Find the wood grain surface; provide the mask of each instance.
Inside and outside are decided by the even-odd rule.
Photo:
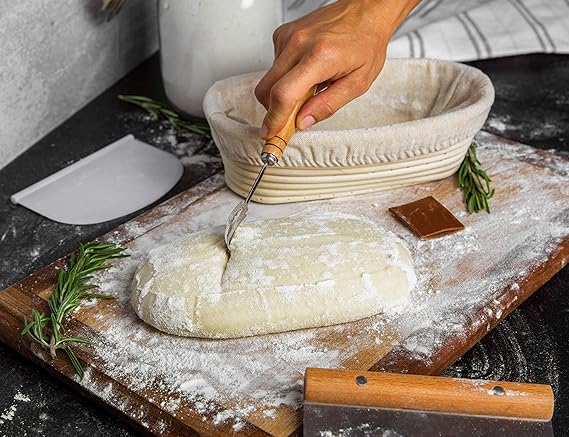
[[[305,402],[321,403],[339,405],[360,406],[412,410],[424,412],[495,417],[507,417],[528,420],[548,421],[552,419],[554,403],[553,394],[550,385],[484,380],[473,380],[435,376],[415,375],[381,372],[350,371],[334,369],[320,369],[310,368],[306,370],[304,384]]]
[[[455,213],[463,210],[462,197],[453,178],[419,186],[354,198],[280,206],[252,205],[251,219],[327,211],[348,212],[369,217],[394,232],[408,244],[415,261],[419,282],[411,307],[398,314],[380,315],[345,325],[217,343],[167,337],[139,321],[128,304],[129,265],[140,261],[149,248],[207,226],[222,224],[238,199],[225,188],[221,176],[217,175],[123,225],[101,238],[126,245],[133,256],[112,270],[104,279],[118,283],[112,293],[117,299],[80,307],[66,323],[68,333],[92,339],[93,346],[79,346],[77,354],[88,370],[86,379],[79,381],[63,355],[54,360],[20,335],[24,318],[30,316],[32,308],[46,309],[46,302],[59,270],[65,265],[65,260],[59,260],[0,293],[0,340],[85,394],[119,411],[122,416],[148,433],[167,436],[200,434],[209,435],[293,435],[300,430],[302,414],[298,404],[273,404],[269,415],[263,398],[252,397],[245,408],[238,408],[248,396],[247,392],[229,391],[210,400],[208,409],[204,412],[195,398],[186,396],[168,380],[168,369],[146,369],[147,373],[125,374],[125,360],[144,367],[144,356],[132,352],[162,338],[176,347],[184,345],[198,353],[226,356],[228,360],[256,353],[250,360],[264,360],[264,372],[239,367],[226,374],[226,378],[243,379],[255,394],[284,390],[297,395],[302,391],[302,376],[306,367],[338,367],[346,369],[438,374],[458,358],[569,261],[569,183],[568,163],[553,155],[484,134],[481,138],[480,157],[498,186],[492,214],[461,217],[467,230],[430,243],[421,244],[387,212],[387,207],[432,194]],[[204,377],[215,390],[226,382],[206,374],[207,364],[189,363],[187,381]],[[133,332],[129,350],[120,342],[112,343],[118,325]],[[238,422],[224,419],[223,411],[237,412]],[[306,345],[295,343],[296,339],[308,339]],[[168,402],[176,397],[175,407]],[[140,384],[146,377],[149,384]]]

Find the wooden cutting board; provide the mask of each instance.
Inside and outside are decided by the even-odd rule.
[[[43,308],[65,260],[59,260],[0,293],[0,339],[82,393],[108,406],[134,425],[150,433],[169,436],[190,435],[196,432],[208,435],[289,435],[297,433],[301,425],[302,378],[305,367],[387,370],[429,374],[441,373],[569,261],[569,160],[481,132],[479,156],[497,186],[491,214],[466,215],[455,178],[370,195],[286,205],[251,205],[250,220],[295,214],[337,211],[368,217],[400,236],[411,250],[419,280],[409,307],[344,325],[232,340],[205,340],[180,338],[160,333],[139,320],[129,305],[129,286],[133,271],[150,249],[205,227],[221,225],[239,198],[225,188],[222,175],[216,175],[100,238],[128,246],[131,257],[117,262],[97,279],[102,291],[115,296],[116,300],[85,302],[66,323],[70,334],[91,339],[92,346],[76,346],[77,354],[86,366],[86,377],[80,382],[63,354],[53,361],[45,352],[20,335],[23,319],[30,316],[32,308]],[[387,208],[427,196],[436,196],[467,225],[465,231],[433,241],[420,241],[387,212]]]

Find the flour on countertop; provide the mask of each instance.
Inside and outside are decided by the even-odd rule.
[[[511,115],[503,115],[497,116],[491,113],[485,123],[484,128],[492,132],[507,138],[518,138],[522,141],[534,141],[545,138],[558,138],[562,143],[564,131],[560,125],[545,121],[542,123],[533,123],[533,129],[528,129],[527,120],[512,120]]]
[[[29,396],[23,394],[18,391],[14,397],[14,400],[19,401],[26,402],[30,402],[30,400]]]
[[[176,130],[166,119],[157,119],[153,116],[149,114],[141,112],[130,112],[120,116],[125,123],[142,124],[146,129],[137,128],[132,130],[137,132],[141,132],[139,139],[169,152],[178,157],[184,166],[215,166],[221,168],[221,158],[215,145],[211,139],[204,136],[183,130]]]
[[[8,406],[4,407],[0,414],[0,426],[9,421],[13,421],[18,409],[18,404],[23,402],[26,403],[30,402],[29,396],[23,394],[19,391],[17,391],[13,398],[12,403]]]
[[[227,191],[219,191],[186,210],[171,205],[161,206],[169,214],[158,229],[131,221],[117,236],[117,240],[129,241],[138,235],[128,246],[131,257],[119,261],[96,278],[102,292],[113,295],[117,299],[112,305],[120,308],[128,316],[110,320],[102,310],[97,316],[102,325],[101,332],[91,339],[93,352],[98,358],[96,367],[136,392],[151,390],[161,396],[152,402],[175,416],[182,406],[189,405],[207,422],[232,424],[238,432],[248,415],[258,408],[268,421],[277,417],[279,408],[299,409],[302,398],[302,378],[305,367],[343,368],[361,362],[357,354],[363,347],[383,348],[394,342],[403,350],[428,364],[434,352],[450,337],[464,338],[464,326],[472,325],[486,329],[514,303],[501,301],[506,286],[516,292],[525,274],[523,267],[541,263],[569,233],[569,162],[525,146],[512,146],[499,143],[490,135],[480,134],[479,158],[497,184],[496,196],[490,203],[493,213],[470,215],[463,212],[462,193],[457,190],[445,199],[445,205],[459,216],[466,226],[465,231],[427,242],[419,241],[384,210],[372,205],[388,206],[415,200],[436,190],[437,183],[358,197],[354,199],[339,198],[323,202],[280,205],[255,205],[250,209],[249,221],[298,214],[332,212],[346,212],[369,219],[394,232],[407,244],[413,256],[418,282],[410,297],[413,303],[352,324],[231,340],[205,340],[177,337],[161,333],[140,321],[130,306],[130,284],[134,271],[150,250],[201,229],[222,225],[239,198]],[[88,368],[81,385],[118,408],[132,415],[131,406],[108,385],[100,385]],[[505,189],[500,179],[518,171],[512,164],[511,157],[544,167],[516,180],[516,187]],[[325,340],[333,335],[345,340],[341,348]],[[489,308],[474,320],[470,317],[483,307]],[[385,333],[393,333],[393,340],[385,341]],[[538,196],[531,189],[537,186],[541,187]],[[81,310],[95,312],[91,306]]]

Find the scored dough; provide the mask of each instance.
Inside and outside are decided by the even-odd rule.
[[[377,314],[390,307],[405,302],[416,281],[409,252],[397,237],[371,222],[353,216],[327,214],[316,217],[310,216],[277,219],[241,224],[231,243],[231,257],[227,252],[224,241],[224,227],[212,228],[150,251],[147,258],[138,269],[133,280],[131,302],[141,319],[162,331],[177,335],[210,338],[232,338],[344,323]]]

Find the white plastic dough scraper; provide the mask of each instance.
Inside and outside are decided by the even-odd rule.
[[[144,207],[159,199],[173,187],[183,174],[183,167],[180,161],[173,155],[136,139],[133,135],[127,135],[113,143],[11,196],[11,202],[24,206],[54,221],[67,224],[84,225],[100,223],[127,215]]]
[[[284,127],[274,136],[266,141],[262,150],[261,157],[263,164],[249,192],[243,201],[240,202],[231,212],[227,220],[225,234],[225,244],[230,251],[230,243],[237,228],[243,222],[247,215],[248,209],[248,205],[266,170],[270,166],[276,165],[281,158],[290,140],[296,129],[296,118],[299,111],[302,106],[307,100],[315,95],[316,89],[315,85],[297,102]]]

